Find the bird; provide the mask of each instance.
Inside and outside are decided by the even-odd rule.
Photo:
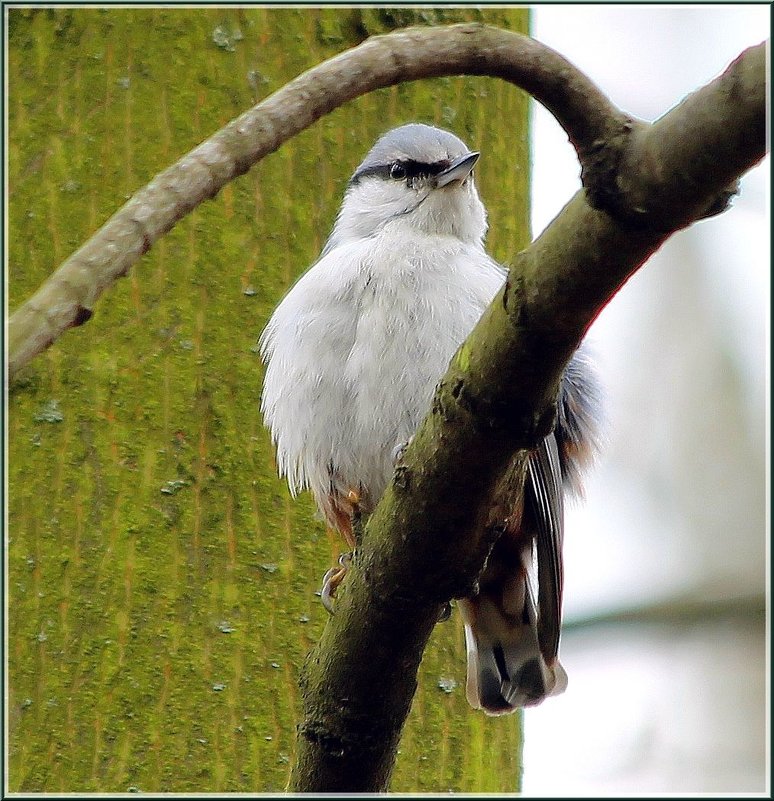
[[[349,179],[330,235],[318,258],[281,299],[260,336],[259,348],[265,367],[260,409],[276,450],[278,473],[286,478],[292,495],[310,489],[326,525],[340,532],[351,551],[357,547],[355,521],[368,518],[392,477],[396,462],[430,408],[434,392],[455,353],[504,284],[508,272],[486,252],[487,214],[476,187],[473,170],[480,156],[450,131],[414,121],[392,129],[380,136]],[[527,475],[521,487],[502,482],[508,495],[497,504],[510,511],[471,596],[456,601],[464,624],[467,658],[466,696],[471,706],[490,715],[506,714],[564,691],[568,678],[558,658],[563,579],[564,494],[581,494],[581,477],[596,453],[600,392],[592,361],[583,343],[570,359],[561,379],[555,427],[529,456]],[[322,596],[330,612],[336,588],[345,575],[350,553],[325,575]]]

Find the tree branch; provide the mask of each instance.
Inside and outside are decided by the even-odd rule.
[[[412,28],[374,38],[311,69],[217,132],[137,192],[102,228],[52,274],[36,293],[13,313],[9,321],[9,378],[68,329],[90,320],[96,300],[165,233],[201,202],[215,196],[227,182],[247,171],[255,163],[334,108],[375,89],[422,78],[467,74],[499,77],[526,90],[553,112],[580,153],[591,151],[595,142],[608,141],[629,124],[629,118],[621,114],[584,75],[553,50],[526,36],[478,24],[463,24],[438,28]]]
[[[560,373],[594,318],[620,287],[672,233],[703,215],[722,189],[765,154],[765,81],[763,46],[748,51],[723,75],[658,121],[628,138],[621,163],[638,165],[634,177],[619,175],[622,186],[637,186],[645,207],[658,212],[641,216],[635,228],[630,209],[618,217],[591,207],[584,191],[578,192],[547,230],[514,262],[505,287],[455,357],[437,391],[431,413],[425,419],[370,520],[337,601],[337,611],[306,663],[303,681],[305,717],[299,728],[299,749],[291,784],[296,791],[377,791],[386,789],[422,653],[443,601],[468,593],[498,532],[492,530],[488,513],[494,487],[517,452],[524,463],[527,453],[551,428]],[[651,157],[635,159],[637,142],[647,142],[647,154],[664,154],[669,171]],[[741,73],[747,94],[738,98]],[[693,137],[674,136],[676,131],[697,132]],[[712,169],[695,168],[694,157]]]
[[[648,226],[673,231],[698,219],[722,211],[729,196],[736,192],[735,179],[761,159],[760,143],[765,142],[766,126],[765,83],[766,47],[763,43],[744,52],[716,79],[700,91],[693,93],[652,125],[640,122],[628,129],[628,141],[611,151],[603,145],[597,157],[589,156],[584,164],[583,182],[592,204],[639,227]],[[710,203],[701,208],[703,192]]]

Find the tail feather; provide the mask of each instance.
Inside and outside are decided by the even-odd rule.
[[[522,575],[520,592],[523,599],[521,613],[518,617],[505,612],[498,598],[482,594],[458,602],[465,628],[468,663],[466,694],[470,705],[491,715],[507,714],[520,707],[537,705],[548,696],[562,693],[567,685],[567,675],[557,659],[549,663],[541,651],[538,641],[535,606]]]

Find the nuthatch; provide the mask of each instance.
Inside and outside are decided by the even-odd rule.
[[[474,184],[473,169],[479,157],[452,133],[422,124],[407,124],[383,134],[351,177],[332,233],[319,258],[283,298],[260,338],[266,369],[261,408],[275,444],[280,473],[287,477],[292,494],[309,487],[325,520],[354,548],[352,513],[370,514],[393,475],[395,449],[408,442],[430,408],[434,390],[454,355],[503,284],[507,272],[485,252],[486,212]],[[529,457],[526,485],[504,501],[511,512],[480,576],[477,594],[458,601],[465,627],[468,658],[467,697],[472,706],[497,715],[537,703],[566,687],[566,674],[558,660],[562,591],[562,547],[565,491],[578,491],[580,473],[592,456],[598,401],[596,383],[586,357],[578,350],[565,370],[557,403],[557,425]],[[324,596],[329,599],[347,567],[326,573]]]

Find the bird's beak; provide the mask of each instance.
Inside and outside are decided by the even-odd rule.
[[[457,182],[462,183],[470,174],[480,155],[480,152],[471,152],[455,159],[448,167],[436,176],[436,188],[441,188],[453,182]]]

